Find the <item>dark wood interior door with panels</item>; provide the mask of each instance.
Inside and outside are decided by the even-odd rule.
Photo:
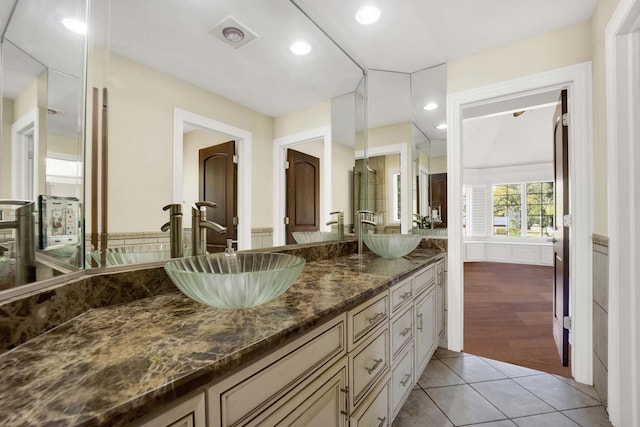
[[[237,165],[234,161],[235,149],[235,141],[231,141],[199,150],[199,173],[200,181],[199,185],[201,200],[217,203],[217,209],[207,209],[207,220],[212,221],[227,228],[226,233],[221,234],[205,228],[207,236],[206,242],[207,252],[223,252],[226,246],[226,239],[237,240],[237,229],[236,225],[237,211]]]
[[[435,228],[447,228],[447,173],[430,174],[431,198],[431,210],[439,209],[441,222],[434,225]]]
[[[563,89],[554,116],[554,197],[555,205],[553,246],[554,250],[553,312],[553,334],[563,366],[569,366],[569,293],[570,289],[569,270],[569,228],[570,224],[569,205],[569,169],[568,156],[569,134],[569,122],[567,98],[567,91]]]
[[[319,204],[320,159],[288,148],[287,153],[288,168],[286,170],[286,213],[288,221],[286,221],[286,244],[292,244],[296,243],[292,233],[298,231],[319,231],[319,217],[320,213]]]

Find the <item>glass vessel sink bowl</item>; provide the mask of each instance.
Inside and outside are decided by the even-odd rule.
[[[196,301],[218,308],[241,308],[254,307],[268,302],[285,292],[298,277],[305,263],[303,258],[285,254],[240,252],[232,255],[220,253],[177,259],[168,262],[164,267],[169,277],[182,293]]]
[[[446,228],[442,228],[430,229],[426,228],[422,229],[415,228],[411,230],[413,234],[414,234],[426,236],[431,236],[446,237],[447,235],[447,230]]]
[[[106,249],[106,266],[111,266],[131,264],[147,263],[167,260],[171,259],[170,244],[168,243],[131,245],[116,247],[111,247]],[[100,263],[101,253],[99,250],[91,251],[91,255],[96,262]],[[191,255],[191,245],[184,245],[183,252],[185,256]]]
[[[339,239],[337,232],[310,231],[312,232],[293,232],[292,234],[297,243],[301,244],[318,242],[335,240]]]
[[[416,248],[422,239],[422,236],[413,234],[363,234],[362,238],[365,245],[372,251],[378,255],[385,258],[398,258],[408,254]]]

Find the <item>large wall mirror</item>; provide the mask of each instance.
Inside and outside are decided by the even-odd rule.
[[[188,246],[193,202],[210,197],[219,207],[207,210],[207,218],[237,232],[229,237],[237,249],[260,248],[287,243],[287,227],[286,170],[290,151],[319,159],[318,195],[314,213],[318,230],[334,231],[332,211],[343,211],[346,232],[353,221],[357,157],[366,169],[380,169],[389,193],[376,206],[362,205],[379,213],[382,232],[409,232],[417,209],[415,128],[429,141],[429,172],[433,171],[434,134],[419,127],[413,104],[418,83],[413,74],[368,70],[342,50],[300,10],[302,2],[275,0],[256,2],[227,0],[204,4],[115,0],[94,2],[87,18],[88,1],[17,0],[0,10],[4,32],[2,47],[3,97],[0,198],[7,200],[26,199],[36,200],[36,230],[42,205],[50,215],[42,220],[56,226],[68,216],[77,227],[77,238],[68,242],[49,240],[49,245],[37,246],[36,263],[48,266],[48,274],[34,277],[36,282],[80,268],[106,267],[130,260],[125,257],[106,257],[105,250],[128,247],[152,252],[169,241],[169,233],[162,230],[169,219],[168,204],[181,205],[185,242]],[[12,180],[12,125],[35,108],[39,130],[25,130],[25,140],[37,136],[39,150],[25,173],[29,179]],[[223,156],[231,157],[224,175],[233,177],[232,186],[204,191],[202,168]],[[60,24],[67,15],[90,24],[88,36],[69,31]],[[3,227],[0,247],[5,259],[15,255],[14,233]],[[298,56],[289,47],[301,39],[309,43],[312,52]],[[9,220],[16,206],[2,207],[3,220]],[[48,42],[66,48],[45,49],[44,33]],[[213,251],[226,242],[207,242]],[[5,280],[6,288],[16,287],[15,281]],[[61,199],[64,210],[53,214]],[[393,182],[399,190],[393,199]],[[53,52],[65,58],[50,58]]]
[[[0,289],[9,293],[20,285],[26,285],[76,270],[83,267],[83,156],[85,64],[85,30],[73,24],[86,21],[87,5],[85,0],[21,0],[3,2],[0,11],[2,63],[2,131],[0,142]]]

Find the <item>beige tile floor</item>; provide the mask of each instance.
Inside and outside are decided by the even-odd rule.
[[[576,382],[570,379],[506,363],[467,354],[454,352],[440,348],[430,362],[394,422],[393,427],[443,426],[522,427],[611,426],[606,411],[593,388]]]

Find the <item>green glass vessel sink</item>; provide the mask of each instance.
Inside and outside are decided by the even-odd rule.
[[[427,236],[446,237],[447,235],[447,230],[446,228],[442,228],[430,229],[426,228],[422,229],[414,228],[411,233],[418,235]]]
[[[302,258],[286,254],[241,252],[230,255],[224,253],[210,254],[172,260],[164,266],[169,277],[182,293],[194,300],[213,307],[238,309],[258,306],[268,302],[282,294],[293,284],[301,272],[306,260]]]
[[[167,260],[171,259],[170,243],[150,243],[152,244],[129,245],[117,247],[110,247],[106,249],[106,266],[111,266],[133,264],[147,263]],[[101,253],[99,250],[91,251],[91,255],[96,262],[100,263]],[[183,254],[188,257],[191,253],[191,245],[184,245]]]
[[[364,243],[371,251],[380,256],[386,258],[397,258],[405,256],[416,248],[422,239],[422,236],[413,234],[364,234],[362,237]]]
[[[293,232],[292,234],[297,243],[301,244],[328,241],[335,240],[339,240],[338,232],[333,232],[314,231],[310,232]]]

